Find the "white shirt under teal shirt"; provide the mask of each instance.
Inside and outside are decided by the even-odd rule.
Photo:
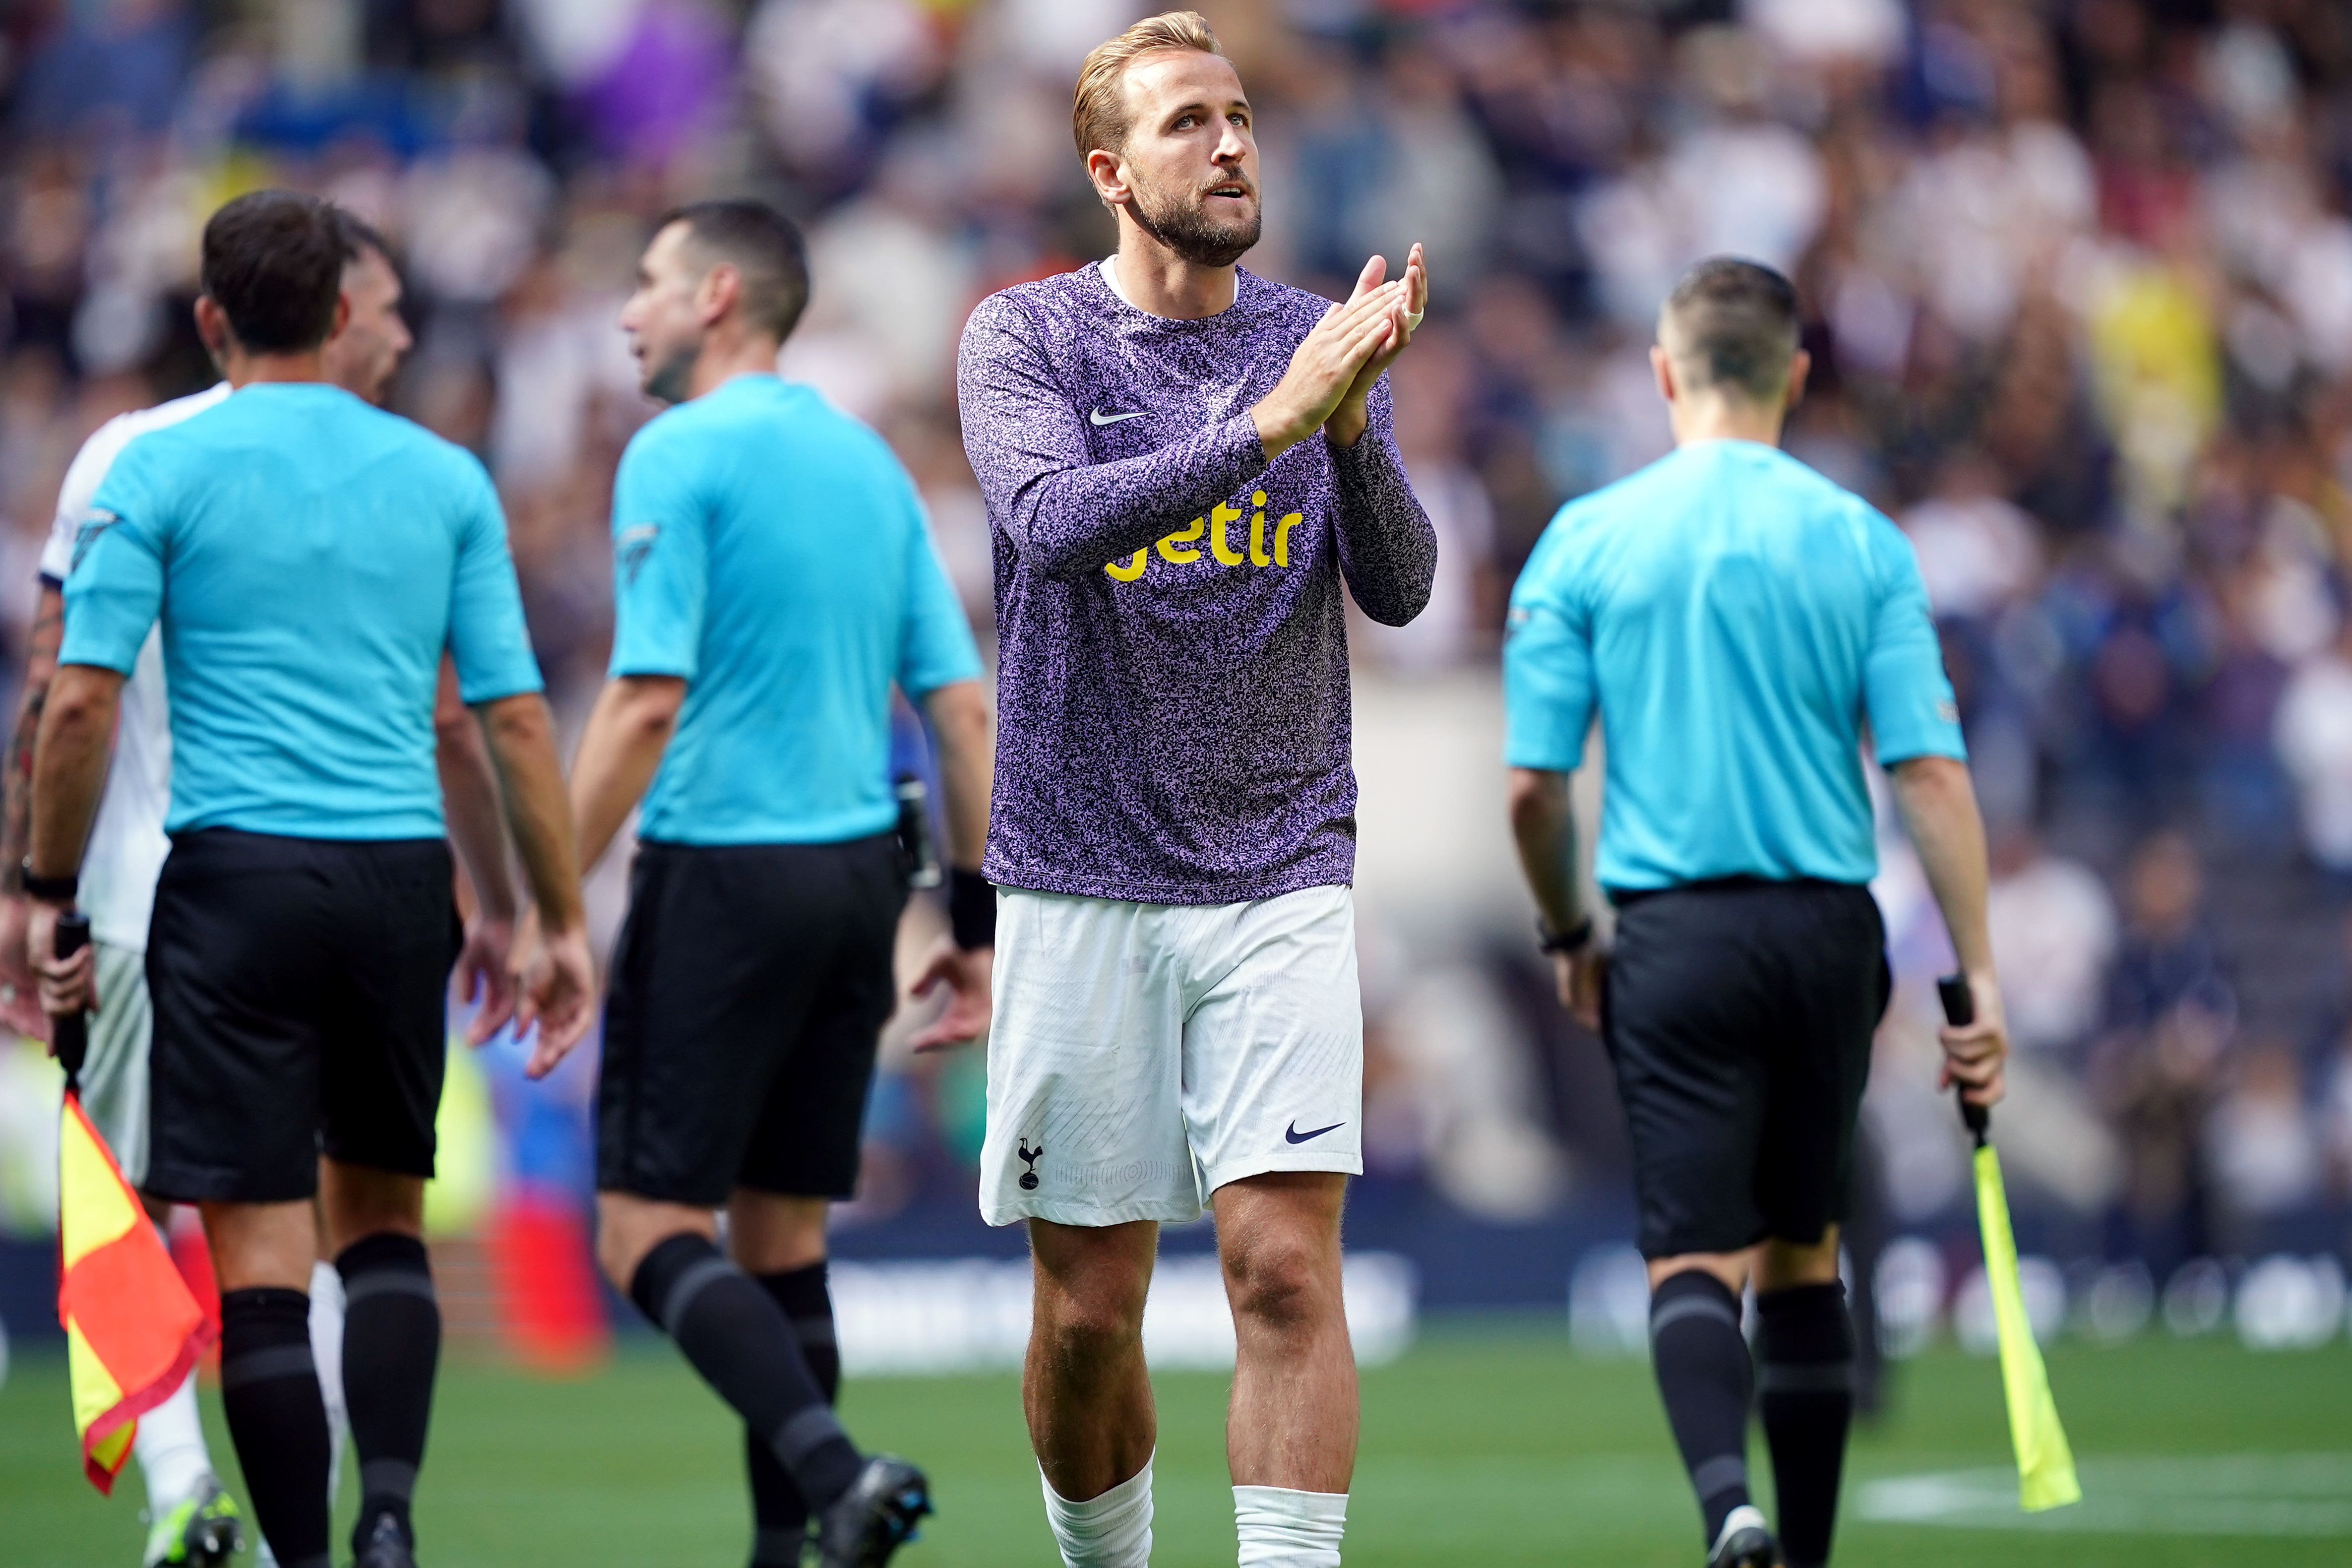
[[[886,831],[898,815],[888,767],[890,690],[893,681],[912,699],[982,671],[970,629],[929,542],[915,486],[882,438],[808,388],[762,374],[740,376],[651,420],[630,442],[618,468],[614,506],[616,619],[612,675],[683,677],[688,689],[676,728],[643,806],[638,831],[645,839],[694,845],[837,842]]]
[[[1873,819],[1860,751],[1865,721],[1882,766],[1929,754],[1964,760],[1965,747],[1916,561],[1907,539],[1878,510],[1777,449],[1744,440],[1698,442],[1562,509],[1540,540],[1513,592],[1505,656],[1508,763],[1521,768],[1573,771],[1597,710],[1606,748],[1603,817],[1598,848],[1598,880],[1611,889],[1644,890],[1731,876],[1865,883],[1876,874]]]
[[[444,829],[432,717],[439,664],[446,647],[468,704],[541,690],[498,500],[488,474],[470,454],[329,384],[253,384],[182,423],[137,437],[115,461],[95,496],[66,580],[62,662],[131,672],[149,630],[160,623],[173,747],[170,832],[220,826],[299,837],[373,840],[440,837]]]

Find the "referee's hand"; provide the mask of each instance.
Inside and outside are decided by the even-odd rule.
[[[1599,1035],[1601,1026],[1601,999],[1609,961],[1607,952],[1593,942],[1574,953],[1557,953],[1553,955],[1558,991],[1562,1005],[1588,1030]]]
[[[1998,1103],[2005,1095],[2004,1065],[2010,1047],[2002,1001],[1997,979],[1989,973],[1969,974],[1968,980],[1974,1005],[1974,1020],[1964,1026],[1943,1026],[1938,1034],[1944,1055],[1938,1089],[1959,1089],[1963,1100],[1987,1109]]]
[[[96,944],[87,942],[70,957],[60,961],[56,955],[56,925],[63,910],[52,904],[31,900],[28,915],[27,956],[38,980],[38,995],[41,1011],[52,1018],[93,1011],[100,1005],[96,985]],[[51,1039],[47,1031],[39,1037]]]
[[[454,986],[459,1003],[476,1006],[467,1035],[468,1046],[480,1047],[515,1016],[515,989],[510,966],[516,934],[515,921],[478,912],[466,925],[462,947],[455,971]]]
[[[527,946],[528,956],[518,973],[515,1031],[519,1038],[537,1026],[537,1037],[524,1070],[530,1079],[545,1078],[583,1038],[595,1013],[593,964],[584,923],[564,929],[546,931]]]
[[[0,1025],[29,1039],[45,1040],[49,1037],[48,1017],[38,1005],[37,983],[27,952],[30,900],[21,896],[0,896]]]
[[[971,1043],[986,1032],[992,1015],[992,947],[961,951],[951,942],[943,942],[926,965],[912,988],[914,996],[924,997],[943,985],[948,991],[947,1005],[937,1019],[916,1035],[911,1042],[913,1050],[923,1053]]]

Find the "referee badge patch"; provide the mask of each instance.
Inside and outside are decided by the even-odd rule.
[[[625,582],[633,585],[658,535],[659,526],[653,524],[631,525],[623,530],[616,539],[616,561]]]
[[[104,532],[120,523],[121,520],[118,514],[101,508],[92,508],[78,527],[68,573],[79,568],[89,551]]]

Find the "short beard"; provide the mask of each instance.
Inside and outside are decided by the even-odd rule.
[[[1232,266],[1260,240],[1263,220],[1262,205],[1244,223],[1222,226],[1212,221],[1198,202],[1185,207],[1171,203],[1162,212],[1150,212],[1150,187],[1138,183],[1127,210],[1139,227],[1162,246],[1193,265],[1215,269]]]
[[[388,406],[392,390],[397,377],[399,363],[397,357],[386,356],[385,362],[376,368],[366,389],[359,394],[364,400],[379,407]]]
[[[688,401],[693,369],[698,358],[699,347],[698,343],[674,353],[667,359],[656,363],[649,362],[641,384],[644,395],[661,403],[675,405]]]

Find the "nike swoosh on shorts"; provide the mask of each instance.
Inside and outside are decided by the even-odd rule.
[[[1295,1119],[1286,1131],[1286,1141],[1292,1144],[1303,1143],[1344,1126],[1345,1122],[1336,1123],[1303,1133],[1297,1131]]]

